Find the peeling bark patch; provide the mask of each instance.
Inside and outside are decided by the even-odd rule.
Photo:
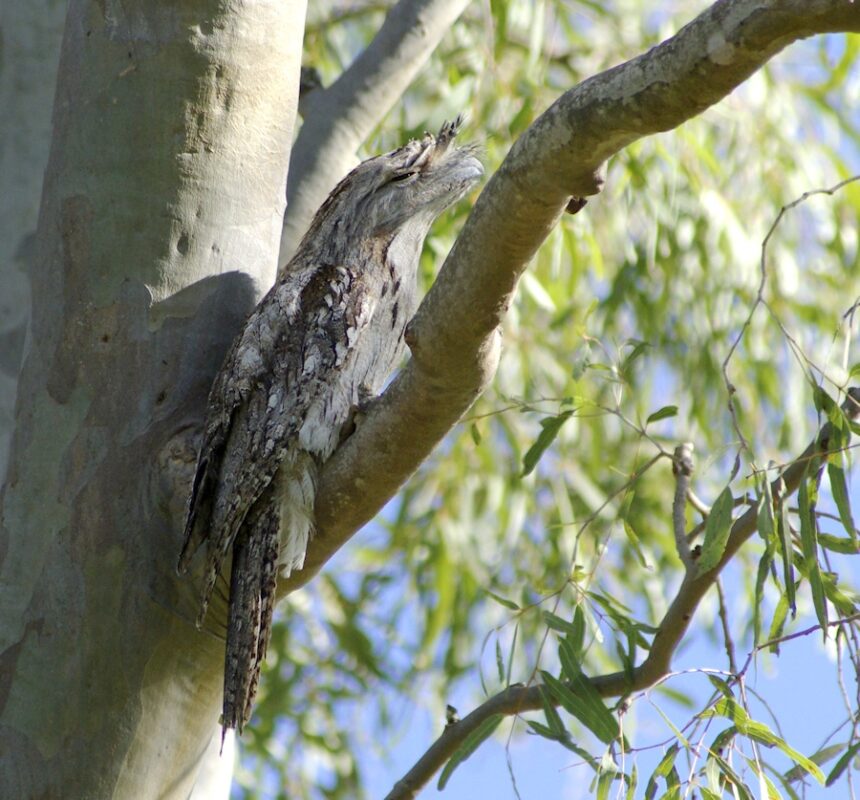
[[[0,655],[0,673],[7,675],[13,675],[24,644],[31,633],[41,634],[44,624],[43,619],[29,621],[24,628],[21,638],[14,644],[6,648]],[[0,715],[1,717],[8,701],[10,689],[12,685],[12,681],[2,681],[0,685]]]
[[[78,315],[91,261],[91,234],[94,216],[90,199],[83,195],[74,195],[63,199],[60,223],[61,232],[63,269],[62,283],[63,295],[63,308],[60,318],[64,320],[64,329],[53,357],[47,383],[47,390],[52,398],[61,403],[66,402],[76,385],[79,353],[86,350],[78,347],[85,330]]]
[[[734,59],[735,49],[734,45],[727,41],[722,33],[717,31],[708,38],[707,45],[708,56],[713,63],[724,66],[731,64]]]
[[[88,198],[83,195],[75,195],[64,199],[62,206],[61,231],[64,265],[67,278],[70,272],[76,272],[83,269],[90,256],[90,231],[93,219],[93,210]]]

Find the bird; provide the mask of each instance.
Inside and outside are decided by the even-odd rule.
[[[270,636],[278,580],[302,568],[314,527],[314,503],[319,470],[348,432],[357,411],[380,391],[405,354],[405,330],[417,306],[417,271],[424,240],[434,220],[469,191],[484,173],[475,144],[455,145],[463,118],[444,123],[436,135],[427,133],[397,149],[362,162],[335,187],[316,214],[298,248],[235,339],[211,387],[185,524],[185,539],[176,570],[187,573],[197,552],[206,543],[198,627],[202,625],[218,577],[230,566],[221,738],[230,729],[241,731],[249,720]]]

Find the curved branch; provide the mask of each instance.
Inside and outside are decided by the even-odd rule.
[[[465,9],[469,0],[400,0],[390,11],[372,42],[329,88],[314,90],[307,98],[303,125],[293,147],[287,195],[288,201],[281,241],[280,264],[285,265],[295,251],[315,212],[340,179],[356,164],[356,152],[365,139],[401,96],[434,50],[445,33]]]
[[[484,190],[434,284],[407,331],[413,357],[381,397],[372,404],[355,434],[335,453],[322,472],[316,506],[317,534],[310,544],[305,570],[296,573],[281,587],[284,592],[306,583],[351,535],[379,511],[462,416],[493,376],[499,353],[498,328],[512,299],[519,277],[568,204],[571,196],[584,196],[600,190],[599,168],[606,158],[640,137],[671,129],[723,98],[784,47],[797,39],[829,31],[860,31],[860,4],[844,0],[720,0],[667,41],[633,60],[593,77],[564,94],[520,137]]]
[[[733,523],[726,549],[718,567],[703,575],[698,575],[694,563],[687,570],[685,578],[659,626],[646,659],[633,672],[632,681],[627,672],[617,672],[596,677],[590,680],[602,697],[615,697],[647,688],[666,676],[670,670],[670,661],[702,598],[710,587],[716,583],[722,569],[757,529],[757,508],[751,508]],[[516,684],[492,697],[460,721],[449,726],[403,778],[396,784],[385,800],[403,800],[414,797],[457,750],[471,733],[479,728],[484,721],[497,714],[512,716],[525,711],[541,710],[543,703],[540,686]],[[783,500],[796,491],[807,470],[810,460],[827,453],[833,426],[828,422],[809,446],[771,485],[774,501]],[[860,388],[851,388],[842,408],[852,420],[860,416]]]

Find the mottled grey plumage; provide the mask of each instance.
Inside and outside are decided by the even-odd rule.
[[[232,553],[222,726],[241,729],[249,717],[270,632],[277,576],[302,568],[313,525],[315,485],[319,467],[334,451],[354,408],[380,389],[404,352],[404,330],[416,306],[416,274],[422,243],[434,219],[473,185],[483,171],[473,149],[453,147],[460,120],[444,125],[436,138],[431,135],[358,165],[335,189],[317,213],[293,260],[252,314],[230,350],[212,388],[186,525],[186,541],[177,567],[183,573],[204,540],[208,547],[199,624],[228,554]]]

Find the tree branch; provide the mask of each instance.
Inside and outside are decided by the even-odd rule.
[[[722,569],[756,530],[757,510],[752,507],[733,523],[726,549],[718,566],[704,575],[698,575],[695,566],[687,570],[685,578],[659,626],[646,659],[633,672],[632,680],[627,672],[615,672],[590,679],[592,683],[602,697],[615,697],[647,688],[666,676],[670,670],[670,661],[702,598],[710,587],[716,583]],[[486,720],[497,714],[511,715],[542,709],[541,687],[518,684],[509,687],[491,698],[457,723],[450,725],[404,777],[396,784],[385,800],[402,800],[415,797],[472,732]],[[783,500],[797,490],[811,460],[828,452],[833,426],[828,422],[809,446],[771,485],[774,501]],[[850,418],[855,419],[860,415],[860,386],[849,390],[843,409]]]
[[[317,534],[310,545],[305,567],[281,587],[285,592],[307,582],[334,553],[391,498],[484,389],[494,374],[499,352],[499,326],[513,297],[519,277],[568,204],[570,197],[594,194],[600,188],[599,168],[606,158],[640,137],[673,128],[720,100],[789,43],[819,32],[860,30],[860,4],[842,0],[723,0],[714,4],[670,39],[637,58],[593,77],[567,92],[537,120],[515,144],[482,193],[436,281],[408,329],[413,358],[366,414],[360,426],[326,465],[321,476],[316,507]]]
[[[693,454],[693,443],[682,443],[676,447],[673,456],[673,474],[675,475],[676,485],[672,512],[673,526],[678,556],[687,568],[692,562],[690,547],[685,533],[685,512],[690,483],[694,467]]]
[[[303,103],[304,122],[293,148],[287,192],[288,203],[282,233],[279,263],[284,266],[293,255],[315,212],[341,178],[355,165],[358,148],[404,92],[435,49],[442,37],[466,7],[468,0],[400,0],[390,11],[372,42],[329,88],[314,90]]]

